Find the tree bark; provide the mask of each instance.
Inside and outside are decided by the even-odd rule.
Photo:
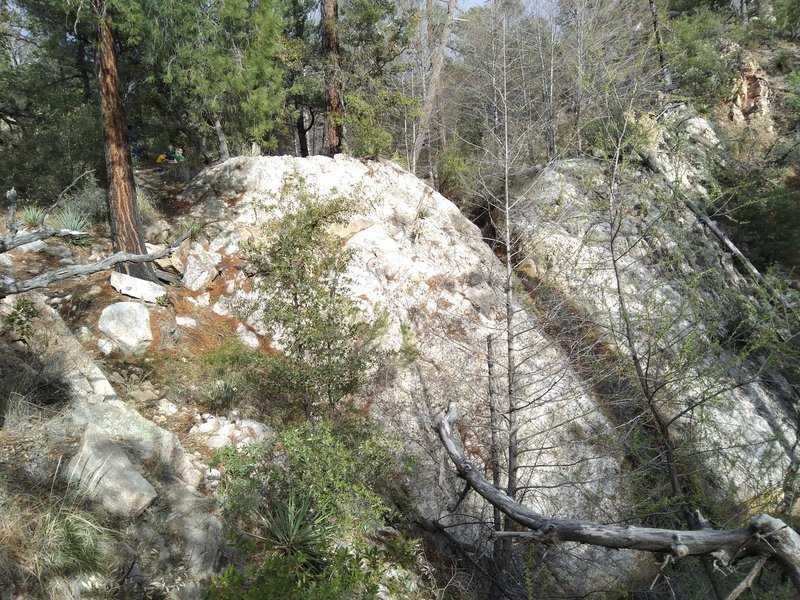
[[[426,95],[419,127],[415,136],[412,163],[413,170],[416,169],[425,139],[429,132],[431,121],[437,105],[437,99],[440,93],[441,81],[441,75],[451,24],[456,8],[456,0],[449,0],[447,11],[436,53],[432,57],[432,65],[431,76]],[[431,19],[430,8],[428,18]]]
[[[443,418],[434,426],[450,458],[455,465],[459,475],[467,481],[478,494],[514,521],[532,530],[519,535],[550,543],[570,541],[608,548],[640,550],[667,554],[675,558],[690,556],[711,556],[727,567],[744,557],[758,555],[767,557],[780,565],[797,590],[800,591],[800,536],[781,520],[767,515],[758,515],[751,518],[747,526],[730,530],[705,529],[688,531],[651,528],[610,526],[581,520],[544,516],[514,501],[502,490],[492,485],[466,457],[454,434],[453,427],[459,417],[457,405],[451,404]]]
[[[113,251],[142,255],[146,251],[137,201],[122,101],[120,91],[119,77],[114,45],[111,15],[107,12],[105,0],[92,0],[92,7],[98,20],[97,29],[96,65],[100,106],[105,143],[106,166],[109,189],[108,193],[109,215]],[[120,263],[116,266],[119,271],[135,277],[151,281],[158,281],[154,269],[149,263]]]
[[[326,98],[327,124],[326,128],[327,152],[331,157],[342,152],[343,132],[344,108],[342,97],[342,86],[340,77],[338,27],[338,0],[322,0],[322,44],[323,54],[326,61]]]
[[[653,25],[655,40],[659,56],[659,61],[662,74],[666,87],[668,90],[672,88],[673,84],[670,70],[666,60],[660,26],[659,20],[658,9],[655,3],[655,0],[649,0],[649,4]]]
[[[215,116],[213,126],[218,139],[220,158],[221,161],[226,161],[230,158],[230,154],[225,133],[219,118]]]

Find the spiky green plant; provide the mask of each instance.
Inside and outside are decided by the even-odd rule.
[[[66,206],[54,216],[53,223],[56,228],[72,231],[86,232],[90,226],[89,219],[72,207]]]
[[[333,528],[330,524],[330,512],[326,504],[312,508],[313,498],[310,493],[298,495],[293,494],[284,502],[277,503],[266,515],[259,515],[266,538],[276,552],[285,556],[296,556],[308,563],[318,563],[324,555],[330,542]]]
[[[22,208],[20,212],[20,220],[26,227],[33,228],[39,227],[42,221],[42,217],[44,216],[44,208],[36,205],[29,205]]]

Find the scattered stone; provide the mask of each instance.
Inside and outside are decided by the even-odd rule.
[[[217,264],[221,261],[220,253],[204,251],[199,244],[195,244],[192,248],[192,252],[188,257],[183,277],[183,286],[194,291],[198,291],[206,287],[218,275]]]
[[[111,286],[121,294],[146,301],[152,303],[157,303],[159,298],[166,294],[165,289],[159,284],[133,277],[129,275],[115,271],[111,273],[110,280]]]
[[[102,311],[98,325],[100,330],[108,336],[119,350],[126,354],[140,354],[146,351],[154,340],[151,332],[149,312],[146,307],[141,304],[132,302],[121,302],[110,305]]]
[[[114,345],[110,340],[103,338],[97,340],[97,344],[100,351],[104,356],[108,356],[112,353],[114,349]]]
[[[65,259],[68,259],[72,257],[72,250],[68,246],[61,244],[49,244],[44,250],[45,253],[51,256],[58,257]]]
[[[255,349],[259,348],[260,344],[259,340],[256,334],[251,331],[242,323],[240,323],[237,328],[236,332],[238,337],[243,344],[251,348]]]
[[[89,425],[84,434],[80,450],[68,465],[69,481],[77,484],[90,497],[99,502],[112,514],[126,518],[138,516],[150,505],[157,496],[155,489],[138,471],[118,444],[96,431],[93,425]]]
[[[194,298],[188,298],[189,301],[196,305],[200,307],[208,307],[210,303],[210,292],[206,292]]]
[[[218,449],[230,446],[240,447],[251,444],[263,442],[272,435],[272,430],[267,426],[259,422],[249,419],[239,419],[233,420],[208,414],[195,415],[196,424],[190,429],[189,434],[195,436],[201,437],[200,442],[209,448]]]
[[[163,219],[157,219],[144,227],[144,236],[147,241],[156,244],[164,244],[167,240],[169,235],[170,227],[169,223]]]
[[[89,296],[96,296],[101,294],[102,292],[102,287],[98,285],[93,285],[89,290],[86,295]]]
[[[197,328],[197,322],[194,318],[182,316],[176,316],[176,323],[178,326],[190,328]]]
[[[39,240],[32,242],[17,247],[17,250],[24,252],[39,252],[43,251],[47,248],[47,244],[44,241]]]
[[[66,266],[73,265],[76,263],[70,258],[63,258],[58,262],[61,264]]]
[[[178,408],[172,403],[165,399],[161,399],[158,404],[158,408],[159,412],[165,415],[170,416],[175,414],[178,412]]]
[[[0,266],[5,267],[11,267],[13,264],[13,260],[12,262],[11,256],[6,253],[2,254],[0,254]]]
[[[141,403],[154,402],[152,401],[158,400],[158,396],[153,391],[142,389],[134,389],[129,392],[129,396],[134,402]]]
[[[94,337],[92,331],[86,326],[81,326],[78,330],[76,335],[79,340],[83,343],[87,343],[91,341]]]

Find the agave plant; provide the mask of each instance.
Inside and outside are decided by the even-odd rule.
[[[311,565],[319,564],[330,541],[333,528],[330,524],[330,512],[325,504],[316,509],[312,508],[313,500],[311,493],[304,493],[298,497],[294,494],[290,495],[287,501],[276,504],[269,513],[260,516],[265,536],[275,551],[285,556],[294,556]]]
[[[26,227],[35,228],[40,226],[44,212],[44,208],[36,205],[28,205],[21,209],[20,214],[20,220]]]
[[[89,220],[86,217],[71,206],[67,206],[55,215],[53,221],[56,228],[61,229],[84,232],[88,230],[90,226]]]

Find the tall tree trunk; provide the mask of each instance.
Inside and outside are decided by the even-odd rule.
[[[323,52],[326,62],[326,69],[327,149],[327,153],[331,156],[342,152],[344,108],[342,97],[342,89],[340,77],[338,29],[338,0],[322,0],[322,42]]]
[[[298,110],[298,116],[295,122],[298,138],[300,154],[301,157],[308,157],[309,155],[308,136],[307,135],[314,122],[313,113],[311,123],[308,127],[306,127],[305,120],[305,109],[301,104],[297,104],[296,106]]]
[[[653,25],[655,40],[659,56],[659,62],[665,84],[667,89],[671,89],[673,84],[670,70],[666,60],[660,26],[659,20],[658,9],[654,0],[649,0],[649,4]]]
[[[225,133],[219,118],[215,116],[213,126],[218,139],[220,158],[221,161],[225,161],[230,158],[230,154]]]
[[[412,165],[416,166],[418,162],[426,136],[430,128],[430,124],[437,105],[437,98],[440,94],[441,74],[450,28],[456,7],[456,0],[449,0],[448,4],[447,13],[436,52],[432,56],[432,65],[431,76],[426,95],[419,127],[414,142],[414,151]]]
[[[96,62],[100,107],[105,143],[106,166],[109,186],[108,197],[112,245],[115,252],[126,252],[145,255],[146,251],[137,201],[123,107],[120,94],[118,69],[115,54],[111,15],[107,12],[104,0],[92,0],[92,7],[98,19],[97,32]],[[117,270],[145,280],[158,281],[151,263],[119,263]]]

